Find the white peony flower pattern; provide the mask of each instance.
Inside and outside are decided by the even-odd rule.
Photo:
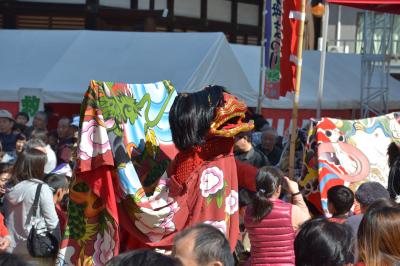
[[[208,224],[213,226],[218,229],[225,235],[226,235],[227,227],[226,223],[223,219],[222,221],[204,221],[205,224]]]
[[[231,193],[226,197],[225,202],[225,211],[228,215],[232,215],[239,210],[239,203],[238,194],[239,193],[234,190],[231,190]]]
[[[224,184],[224,174],[222,170],[217,167],[213,166],[215,167],[208,168],[203,171],[200,178],[200,189],[203,197],[207,198],[211,195],[215,194],[223,188]]]

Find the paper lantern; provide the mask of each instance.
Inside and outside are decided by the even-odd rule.
[[[325,11],[325,7],[322,3],[318,3],[318,4],[312,7],[312,14],[317,17],[322,17],[324,15]]]

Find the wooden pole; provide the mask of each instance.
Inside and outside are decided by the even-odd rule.
[[[289,164],[289,178],[294,179],[295,173],[295,153],[297,133],[296,130],[297,129],[298,115],[299,100],[301,80],[302,66],[302,58],[303,42],[304,28],[305,10],[306,0],[301,0],[301,10],[302,18],[300,21],[300,26],[298,30],[298,39],[297,56],[298,62],[297,60],[296,77],[295,92],[293,101],[292,124],[290,141]]]
[[[257,107],[256,112],[259,114],[263,113],[262,112],[262,103],[264,99],[263,92],[265,81],[265,61],[264,63],[265,57],[265,29],[266,25],[265,16],[266,4],[265,0],[263,0],[262,9],[262,15],[261,17],[262,21],[261,42],[261,46],[260,65],[260,69],[259,90],[259,95],[257,103]]]

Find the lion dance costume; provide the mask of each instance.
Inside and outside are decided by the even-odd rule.
[[[71,186],[68,224],[57,260],[57,265],[103,265],[114,256],[125,249],[132,249],[142,247],[170,250],[176,233],[198,223],[208,223],[218,228],[225,233],[233,249],[239,236],[238,199],[238,188],[243,187],[254,191],[257,170],[252,167],[236,161],[233,155],[233,137],[243,131],[250,131],[253,127],[252,123],[242,123],[247,108],[245,104],[226,92],[219,86],[208,87],[196,93],[177,95],[172,85],[167,81],[150,84],[124,84],[92,81],[84,99],[81,116],[81,131],[77,159],[76,178]]]

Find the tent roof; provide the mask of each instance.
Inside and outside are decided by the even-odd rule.
[[[250,85],[246,76],[222,33],[152,33],[130,32],[79,31],[61,30],[1,30],[0,35],[0,71],[1,75],[0,84],[1,101],[18,101],[18,88],[42,88],[44,92],[44,102],[80,103],[91,79],[131,83],[149,83],[166,79],[170,80],[180,92],[188,92],[197,90],[208,84],[219,84],[225,86],[240,98],[251,102]]]
[[[379,12],[394,13],[400,14],[400,1],[398,0],[326,0],[330,3],[334,4],[343,5],[355,8],[371,10]]]
[[[358,109],[360,105],[361,59],[361,55],[351,54],[327,53],[325,73],[325,77],[322,107],[324,109]],[[302,75],[300,97],[300,108],[307,109],[315,109],[317,105],[317,100],[318,84],[320,61],[320,51],[303,51],[303,56]],[[254,101],[257,99],[259,91],[260,56],[261,50],[260,46],[240,45],[231,45],[232,49],[237,57],[252,86],[252,92]],[[389,76],[389,109],[398,109],[400,105],[400,82]],[[292,109],[292,99],[289,97],[282,97],[278,100],[265,99],[262,106],[268,108]],[[374,85],[378,86],[377,81],[377,77],[373,77]],[[251,106],[255,106],[256,102],[252,102]]]

